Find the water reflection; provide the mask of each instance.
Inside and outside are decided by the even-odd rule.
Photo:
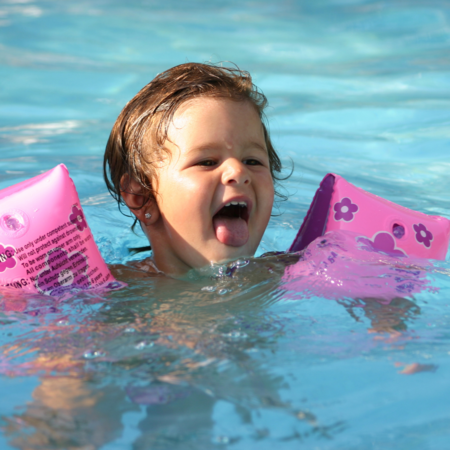
[[[136,406],[126,400],[125,393],[113,386],[103,386],[93,385],[86,379],[67,377],[43,377],[39,386],[34,390],[32,401],[28,403],[23,412],[4,419],[6,423],[4,433],[13,447],[21,449],[94,449],[120,436],[123,429],[121,421],[122,416],[125,412],[136,410]]]
[[[370,320],[371,327],[368,332],[398,334],[408,329],[408,322],[412,322],[421,312],[421,308],[411,300],[399,297],[396,297],[388,302],[383,302],[376,298],[366,298],[363,300],[357,300],[347,301],[339,300],[338,302],[343,305],[349,314],[357,321],[361,321],[360,315],[355,311],[362,310],[366,318]]]
[[[21,449],[96,449],[121,437],[124,432],[123,417],[127,412],[144,411],[144,415],[133,425],[138,432],[132,444],[135,449],[158,448],[183,449],[190,445],[196,448],[209,448],[213,445],[268,439],[285,441],[326,438],[340,434],[347,426],[345,420],[321,419],[320,414],[283,394],[293,388],[289,371],[279,371],[272,363],[295,339],[292,326],[301,328],[301,322],[286,314],[280,316],[272,306],[295,304],[285,290],[282,279],[286,265],[301,262],[303,255],[270,255],[266,258],[251,260],[242,268],[195,279],[173,280],[158,276],[149,276],[131,267],[117,266],[114,275],[128,283],[130,288],[103,296],[84,292],[61,304],[48,297],[35,296],[15,298],[9,293],[3,297],[4,326],[20,323],[23,333],[13,336],[2,348],[2,372],[9,375],[39,377],[40,384],[34,391],[31,400],[18,412],[3,418],[5,435],[11,446]],[[354,319],[367,325],[367,331],[402,335],[420,313],[420,308],[412,300],[396,296],[391,300],[373,298],[336,300]],[[321,357],[336,358],[333,347],[315,349]],[[302,349],[300,345],[290,357],[300,359],[295,369],[302,371]],[[226,418],[216,419],[222,404],[231,406]],[[238,425],[227,429],[224,425],[232,416]],[[277,420],[262,419],[269,414],[276,414]],[[290,425],[280,432],[284,422]],[[223,289],[227,292],[221,295],[216,292]]]

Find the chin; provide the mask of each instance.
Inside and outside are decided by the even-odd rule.
[[[256,250],[252,251],[245,246],[239,247],[235,247],[227,246],[226,250],[215,255],[215,258],[211,258],[211,261],[215,263],[223,263],[232,260],[234,260],[245,257],[253,257]]]

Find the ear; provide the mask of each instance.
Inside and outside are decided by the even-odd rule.
[[[142,186],[135,180],[127,174],[124,174],[121,179],[121,196],[124,201],[131,211],[141,223],[143,226],[151,225],[156,222],[159,216],[159,209],[154,198],[150,198],[145,204],[145,197]]]

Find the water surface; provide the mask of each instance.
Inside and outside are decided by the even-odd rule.
[[[244,266],[236,276],[174,281],[159,277],[141,277],[135,270],[116,267],[116,275],[129,283],[129,289],[107,294],[83,293],[63,302],[39,296],[16,297],[2,293],[0,387],[1,449],[270,449],[274,447],[286,449],[447,449],[450,436],[449,391],[450,364],[449,261],[429,262],[424,270],[429,289],[383,302],[376,298],[353,298],[340,294],[333,299],[311,292],[291,295],[281,279],[283,261]],[[106,192],[101,174],[103,150],[111,127],[126,102],[159,72],[186,61],[232,61],[250,72],[271,103],[268,113],[273,141],[288,169],[294,164],[294,173],[283,185],[290,198],[277,206],[258,253],[288,249],[322,177],[330,171],[369,191],[413,209],[450,218],[449,143],[450,131],[450,4],[444,0],[384,1],[345,0],[297,1],[137,1],[94,0],[71,3],[52,0],[2,0],[0,4],[0,189],[33,176],[64,162],[74,180],[96,241],[107,263],[121,265],[132,259],[126,248],[145,244],[143,238],[130,233],[131,220],[121,215]],[[273,272],[268,276],[267,264],[273,264]]]

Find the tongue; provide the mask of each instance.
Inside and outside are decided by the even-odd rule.
[[[240,218],[234,218],[223,216],[215,216],[213,222],[215,233],[218,241],[226,245],[237,247],[244,245],[248,241],[249,235],[247,222]]]

